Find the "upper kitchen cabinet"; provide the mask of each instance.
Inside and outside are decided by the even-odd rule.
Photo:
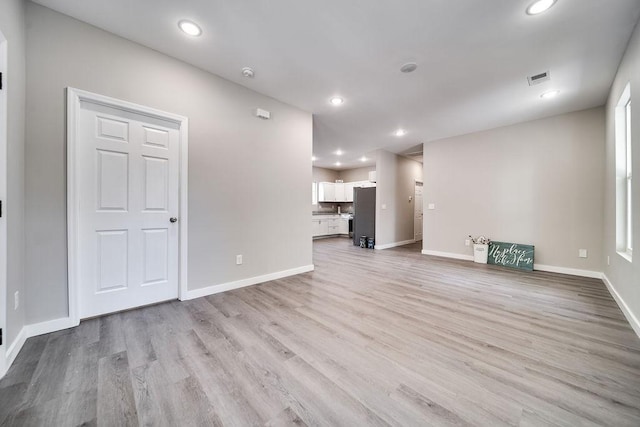
[[[329,182],[320,182],[318,185],[318,202],[336,202],[336,184]],[[343,191],[344,193],[344,188]]]
[[[336,182],[335,185],[335,201],[340,202],[346,201],[345,192],[345,184]]]
[[[318,202],[353,202],[353,189],[356,187],[369,187],[376,186],[376,184],[369,181],[359,181],[355,182],[340,183],[326,182],[322,182],[318,183]]]
[[[354,185],[353,181],[348,183],[344,183],[344,188],[345,198],[346,202],[353,202],[353,193]]]

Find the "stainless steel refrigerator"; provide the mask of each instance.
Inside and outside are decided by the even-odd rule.
[[[366,236],[369,238],[375,238],[376,195],[376,187],[368,187],[366,188],[354,188],[354,196],[353,200],[354,206],[353,231],[353,244],[359,246],[361,236]]]

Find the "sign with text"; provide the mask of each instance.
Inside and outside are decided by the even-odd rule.
[[[491,264],[531,271],[533,270],[534,258],[534,246],[503,242],[493,241],[489,244],[488,264]]]

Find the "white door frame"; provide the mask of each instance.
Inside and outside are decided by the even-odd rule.
[[[188,118],[171,113],[69,87],[67,91],[67,198],[68,276],[69,316],[74,325],[79,324],[79,298],[78,244],[79,232],[78,227],[79,207],[78,172],[77,155],[79,140],[79,115],[81,108],[81,102],[87,102],[174,123],[179,126],[180,143],[179,178],[179,262],[178,294],[181,301],[187,298],[188,226]]]
[[[6,358],[8,345],[7,340],[8,335],[7,326],[8,315],[7,314],[8,305],[7,268],[7,212],[7,163],[8,122],[7,118],[8,114],[7,89],[8,57],[8,42],[0,30],[0,70],[3,74],[2,81],[2,89],[0,92],[0,200],[2,200],[2,218],[0,218],[0,326],[2,329],[2,343],[0,346],[0,379],[5,373],[5,371],[8,367]]]

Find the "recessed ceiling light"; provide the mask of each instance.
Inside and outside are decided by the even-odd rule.
[[[317,159],[317,157],[316,156],[312,156],[311,159],[312,161],[316,161]]]
[[[339,106],[343,104],[344,103],[344,99],[340,97],[333,97],[330,99],[330,103],[335,106]]]
[[[336,166],[341,166],[341,163],[340,162],[336,162],[335,165]]]
[[[554,90],[543,93],[541,96],[541,98],[546,99],[551,99],[556,97],[561,92],[558,90]]]
[[[556,0],[539,0],[531,4],[527,9],[527,14],[532,15],[536,15],[545,12],[555,4]]]
[[[336,151],[335,150],[335,154],[339,156],[341,156],[343,153],[343,151],[339,149]]]
[[[399,129],[394,132],[395,136],[400,137],[405,136],[407,133],[408,132],[403,129]]]
[[[366,162],[368,159],[364,156],[359,160],[362,162]]]
[[[196,37],[201,35],[202,34],[202,30],[201,29],[198,25],[191,21],[187,20],[181,20],[178,24],[179,28],[185,33],[188,35]]]
[[[416,63],[410,62],[411,63],[406,63],[401,66],[400,71],[403,73],[410,73],[416,70],[418,66],[417,65]]]

